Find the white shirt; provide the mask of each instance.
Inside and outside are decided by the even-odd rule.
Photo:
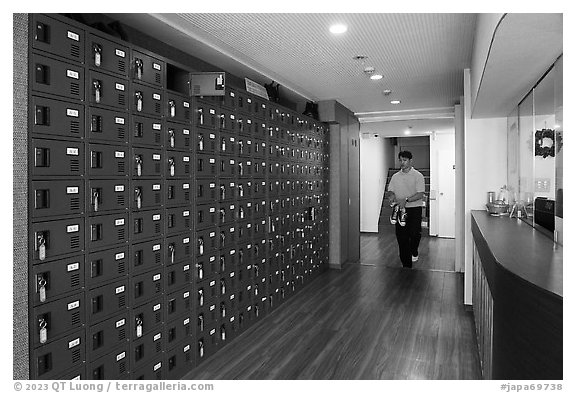
[[[388,186],[388,191],[394,192],[397,200],[403,200],[406,198],[410,197],[419,192],[425,192],[425,185],[424,176],[418,171],[412,167],[408,172],[399,171],[393,175]],[[425,206],[424,199],[419,200],[406,203],[405,207],[420,207]]]

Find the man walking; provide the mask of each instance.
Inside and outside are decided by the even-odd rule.
[[[398,217],[395,225],[396,235],[399,247],[399,251],[400,257],[403,267],[412,268],[412,265],[418,261],[418,249],[421,237],[422,209],[425,203],[423,199],[425,188],[424,176],[418,171],[412,167],[412,153],[409,151],[401,151],[398,155],[401,170],[394,174],[391,179],[389,184],[388,189],[398,206]]]

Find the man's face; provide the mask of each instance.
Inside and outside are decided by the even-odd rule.
[[[412,164],[411,165],[412,160],[405,157],[400,157],[399,160],[401,169],[406,169],[410,168]]]

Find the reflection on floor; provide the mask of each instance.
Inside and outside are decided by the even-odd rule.
[[[361,264],[364,264],[389,267],[401,267],[401,263],[398,255],[398,246],[393,225],[380,226],[380,233],[362,233],[360,239]],[[419,262],[413,266],[417,269],[437,270],[455,272],[455,243],[454,239],[433,237],[424,235],[421,240],[419,250]]]
[[[376,237],[363,236],[362,263],[381,261],[373,266],[361,264],[346,264],[341,271],[331,270],[317,278],[300,292],[188,374],[186,379],[481,379],[472,314],[462,304],[463,274],[434,270],[425,270],[424,266],[445,266],[432,261],[431,251],[420,267],[412,270],[399,268],[394,252],[396,244],[383,246]],[[422,250],[435,250],[441,256],[449,253],[442,250],[451,246],[437,245],[430,238]]]

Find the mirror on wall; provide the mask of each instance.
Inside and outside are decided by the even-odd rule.
[[[563,190],[563,125],[562,79],[563,69],[562,56],[530,91],[520,103],[509,115],[507,121],[507,179],[511,203],[520,202],[527,210],[523,220],[533,226],[542,227],[550,233],[554,232],[555,240],[562,244]],[[542,212],[550,215],[546,223],[542,224]],[[553,207],[547,212],[547,206]]]
[[[534,95],[532,90],[520,104],[518,108],[518,189],[513,197],[516,201],[519,199],[525,203],[527,214],[526,220],[531,224],[533,223],[533,212],[534,190],[533,184],[534,174],[534,102]]]

